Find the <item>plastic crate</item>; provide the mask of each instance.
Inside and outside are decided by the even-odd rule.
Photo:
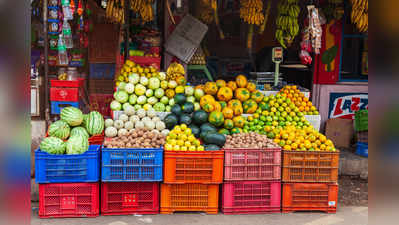
[[[53,101],[64,101],[75,102],[79,101],[79,88],[69,88],[55,87],[51,87],[50,90],[50,100]]]
[[[115,72],[116,66],[114,63],[91,63],[90,66],[90,78],[99,79],[114,79]]]
[[[298,211],[323,211],[329,213],[336,213],[337,206],[338,200],[338,184],[308,183],[284,183],[282,189],[282,212],[286,213]]]
[[[54,218],[77,217],[95,217],[99,216],[99,183],[59,183],[55,184],[39,184],[39,218]]]
[[[233,181],[256,180],[281,180],[281,148],[277,148],[273,149],[225,149],[224,178],[225,181]]]
[[[159,183],[151,182],[111,182],[109,183],[101,183],[101,214],[106,215],[116,215],[139,214],[159,214]]]
[[[281,181],[241,181],[239,182],[225,182],[222,187],[222,203],[221,209],[224,214],[250,214],[271,213],[275,213],[280,212],[281,208]]]
[[[59,101],[51,101],[51,114],[58,115],[60,114],[63,108],[71,106],[78,108],[80,108],[80,107],[82,104],[78,102]]]
[[[368,143],[357,142],[356,154],[364,157],[368,157]]]
[[[60,80],[54,79],[50,80],[51,87],[75,87],[75,88],[84,86],[84,78],[79,78],[76,80]]]
[[[191,212],[196,211],[205,212],[209,214],[217,214],[218,212],[219,189],[219,185],[193,184],[161,184],[161,193],[160,214],[171,214],[174,212],[180,212],[185,211]]]
[[[223,182],[223,167],[224,151],[212,151],[190,152],[165,151],[164,158],[165,162],[164,171],[164,183],[175,184],[200,183],[203,184],[218,184]]]
[[[102,145],[104,141],[104,131],[103,133],[98,135],[94,135],[90,137],[89,138],[88,140],[90,145]]]
[[[333,152],[326,152],[304,151],[283,151],[282,177],[282,181],[287,182],[337,182],[338,178],[339,156],[339,151]]]
[[[57,155],[49,154],[38,149],[35,152],[35,181],[38,183],[68,183],[91,182],[95,182],[99,181],[100,175],[100,145],[90,145],[89,150],[82,154],[76,155]]]
[[[128,181],[147,182],[162,181],[163,176],[162,172],[163,166],[163,149],[112,149],[102,148],[102,181],[107,182],[124,182]]]
[[[358,131],[367,131],[368,129],[368,110],[360,110],[355,112],[355,130]]]

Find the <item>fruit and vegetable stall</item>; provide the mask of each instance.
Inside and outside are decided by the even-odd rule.
[[[309,91],[294,83],[280,82],[272,88],[274,92],[268,92],[256,81],[250,79],[249,73],[235,73],[232,77],[210,79],[203,45],[197,47],[188,63],[161,52],[160,37],[164,34],[147,27],[129,31],[129,9],[136,15],[135,20],[154,27],[158,17],[157,0],[112,0],[104,1],[105,19],[126,29],[119,36],[125,35],[124,42],[118,42],[117,60],[110,79],[93,79],[112,86],[107,89],[98,88],[99,93],[110,91],[107,101],[102,102],[100,107],[108,110],[96,110],[91,107],[83,107],[80,92],[85,89],[84,79],[66,79],[64,75],[50,81],[53,96],[74,95],[73,103],[65,105],[66,101],[57,101],[52,109],[56,119],[49,124],[46,134],[35,153],[35,175],[39,188],[39,218],[94,217],[101,215],[170,214],[177,212],[204,212],[210,214],[245,214],[286,213],[300,211],[320,211],[330,213],[336,213],[338,200],[338,172],[340,152],[329,138],[320,131],[320,117],[318,109],[309,98]],[[301,11],[301,6],[298,0],[286,0],[278,2],[277,10],[275,39],[282,47],[289,48],[300,31],[298,17]],[[259,0],[241,0],[239,16],[248,27],[246,48],[251,49],[256,26],[263,35],[270,12],[271,0],[265,4]],[[225,38],[218,16],[218,0],[200,1],[202,11],[197,19],[208,25],[215,22],[220,39]],[[320,25],[318,12],[309,8],[310,26],[317,30],[305,29],[303,39],[307,39],[305,49],[319,53],[321,41],[317,29]],[[353,1],[354,7],[352,18],[360,31],[367,31],[367,1]],[[193,79],[189,66],[206,71],[208,79]],[[170,5],[166,3],[168,23],[176,24]],[[302,60],[307,62],[312,59],[309,54]],[[168,28],[168,33],[172,32],[175,27]]]

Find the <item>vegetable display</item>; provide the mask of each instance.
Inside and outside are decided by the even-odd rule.
[[[43,139],[43,140],[40,144],[40,149],[50,154],[57,154],[57,155],[61,154],[65,154],[66,148],[64,141],[56,137],[47,137]]]
[[[256,149],[275,148],[279,148],[279,146],[272,141],[274,140],[267,138],[267,136],[266,135],[262,135],[254,132],[249,132],[251,133],[245,133],[233,134],[229,136],[226,137],[226,142],[223,148],[228,149]]]
[[[133,129],[124,134],[117,137],[111,138],[104,141],[104,146],[107,148],[129,148],[144,149],[161,148],[165,143],[165,135],[154,130],[152,131],[145,128],[140,128],[136,129]]]

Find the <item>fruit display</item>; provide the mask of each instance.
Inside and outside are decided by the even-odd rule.
[[[233,134],[226,137],[226,142],[223,148],[226,149],[256,149],[275,148],[280,148],[277,144],[273,142],[273,139],[270,139],[265,135],[253,132],[248,132],[250,133],[243,133]]]
[[[326,136],[322,134],[317,131],[311,126],[304,127],[300,129],[294,126],[287,126],[279,132],[274,139],[274,142],[281,146],[284,150],[303,151],[326,151],[333,152],[337,151],[332,141],[326,138]]]
[[[263,9],[263,1],[261,0],[240,0],[240,18],[241,18],[247,23],[251,25],[258,25],[258,26],[262,24],[264,20]]]
[[[279,93],[284,97],[288,98],[290,99],[292,103],[294,103],[297,108],[298,106],[299,111],[302,112],[306,115],[319,115],[319,113],[316,108],[309,99],[305,97],[303,93],[302,94],[295,85],[287,85],[281,89]]]
[[[113,23],[124,24],[125,22],[125,10],[124,8],[125,0],[109,0],[111,1],[107,2],[106,13],[106,18]]]
[[[105,136],[112,138],[117,136],[119,137],[123,137],[137,129],[146,129],[155,133],[160,133],[165,136],[170,132],[166,127],[165,123],[156,115],[156,111],[154,109],[150,109],[147,111],[143,109],[139,109],[137,112],[133,110],[129,111],[124,111],[124,113],[120,114],[118,118],[110,119],[105,119]]]
[[[173,80],[177,80],[178,77],[184,77],[185,75],[185,71],[184,67],[180,63],[174,62],[170,64],[166,72],[166,78],[168,81]]]
[[[182,125],[176,125],[170,132],[166,138],[166,143],[164,147],[166,151],[203,151],[205,150],[204,146],[202,146],[199,140],[195,136],[192,131],[192,129],[185,124],[180,124]]]
[[[286,48],[291,45],[294,39],[298,35],[299,31],[298,17],[300,12],[300,7],[297,0],[281,0],[278,5],[278,14],[276,20],[277,29],[275,34],[276,40],[280,43],[282,47]]]
[[[368,0],[351,0],[352,7],[351,18],[352,23],[354,23],[360,32],[364,32],[368,31]]]
[[[133,74],[137,74],[140,77],[145,77],[149,79],[150,78],[155,77],[161,80],[165,80],[166,74],[163,72],[159,72],[155,67],[149,66],[150,67],[141,66],[137,64],[130,60],[126,60],[126,61],[119,72],[115,75],[116,81],[116,86],[123,86],[130,81],[129,77]]]
[[[47,132],[49,137],[44,138],[40,145],[40,149],[50,154],[82,154],[88,150],[89,146],[88,138],[94,135],[102,134],[104,127],[104,118],[99,112],[93,111],[88,114],[83,114],[80,109],[73,107],[66,107],[62,109],[60,116],[62,119],[52,123],[49,127]]]
[[[127,132],[117,137],[110,138],[104,141],[104,146],[107,148],[119,148],[123,149],[125,148],[144,149],[148,149],[161,148],[165,143],[166,135],[158,132],[155,130],[149,130],[146,128],[138,128],[136,129],[132,129]]]

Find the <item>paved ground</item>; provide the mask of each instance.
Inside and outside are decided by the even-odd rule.
[[[209,215],[198,213],[187,214],[179,213],[171,215],[145,215],[141,216],[137,215],[123,216],[102,216],[95,218],[58,219],[39,219],[37,215],[37,208],[33,209],[31,221],[31,225],[89,225],[93,224],[98,225],[264,225],[268,224],[275,225],[368,225],[368,207],[339,207],[337,214],[313,213],[301,213],[279,214],[253,215],[225,215],[221,214],[215,215]]]

